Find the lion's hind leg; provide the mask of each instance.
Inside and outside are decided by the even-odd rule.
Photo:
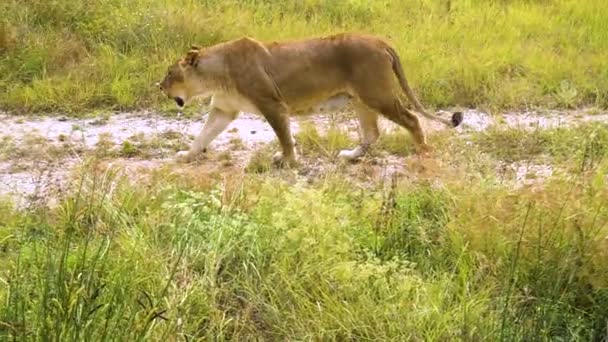
[[[360,144],[353,149],[340,151],[338,156],[346,160],[352,161],[362,157],[367,153],[370,148],[379,138],[378,119],[378,113],[361,102],[357,100],[354,104],[358,119],[360,128],[361,138]]]
[[[371,56],[369,63],[357,69],[352,78],[352,87],[356,95],[365,105],[398,125],[407,129],[412,136],[419,152],[425,152],[431,149],[427,144],[425,134],[418,118],[414,113],[407,109],[397,95],[394,88],[394,76],[390,62],[385,56]],[[372,78],[376,82],[369,82]]]
[[[379,96],[369,96],[369,93],[362,97],[362,99],[368,106],[376,110],[388,119],[402,127],[406,128],[412,136],[416,145],[417,151],[420,153],[425,153],[431,150],[430,146],[427,143],[425,133],[418,117],[411,111],[406,108],[400,100],[399,98],[387,96],[383,94]]]

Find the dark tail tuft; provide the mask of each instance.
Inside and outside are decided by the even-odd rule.
[[[454,112],[451,119],[454,128],[455,127],[459,126],[462,123],[463,119],[463,113],[461,112]]]

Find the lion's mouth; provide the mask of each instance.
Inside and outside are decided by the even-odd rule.
[[[179,97],[175,97],[174,99],[176,103],[179,107],[183,107],[185,103],[183,99]]]

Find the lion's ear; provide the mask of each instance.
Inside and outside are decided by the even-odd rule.
[[[195,49],[191,49],[186,55],[185,60],[186,63],[196,68],[198,64],[199,51]]]

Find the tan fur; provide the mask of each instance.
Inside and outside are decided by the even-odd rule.
[[[427,113],[409,86],[396,52],[387,42],[375,36],[351,33],[285,42],[264,43],[251,38],[243,38],[203,48],[193,46],[185,56],[170,67],[160,86],[161,90],[180,105],[187,105],[194,97],[213,96],[211,103],[213,120],[208,120],[203,130],[189,151],[177,154],[180,160],[189,161],[205,150],[208,144],[241,112],[257,113],[265,117],[274,130],[282,146],[282,152],[275,155],[275,162],[295,163],[295,149],[289,126],[288,116],[310,113],[312,109],[330,101],[335,103],[348,102],[353,104],[358,114],[363,138],[359,146],[351,151],[342,151],[340,155],[348,159],[361,157],[378,138],[377,118],[379,114],[408,129],[420,150],[428,150],[426,139],[418,119],[401,101],[400,95],[405,94],[416,110],[425,116],[451,126],[457,126],[462,120],[462,113],[455,113],[450,121]]]

